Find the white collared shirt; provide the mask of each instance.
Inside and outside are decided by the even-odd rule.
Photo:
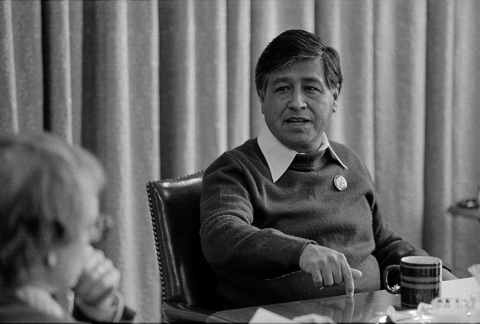
[[[272,133],[265,123],[257,139],[259,146],[266,160],[271,173],[273,182],[275,182],[283,175],[290,165],[298,152],[290,149],[281,143]],[[346,165],[343,163],[330,146],[328,139],[325,133],[323,133],[319,151],[324,151],[328,148],[335,159],[341,164],[343,168],[348,169]]]

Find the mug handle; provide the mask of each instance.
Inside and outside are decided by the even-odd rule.
[[[398,284],[392,287],[389,284],[388,279],[388,275],[390,271],[398,271],[400,274],[400,266],[398,265],[390,265],[386,267],[383,273],[383,281],[385,285],[386,289],[389,293],[396,294],[400,293],[401,288]]]

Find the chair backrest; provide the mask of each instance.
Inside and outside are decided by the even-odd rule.
[[[201,248],[199,231],[200,227],[200,197],[203,173],[204,171],[184,177],[168,180],[151,181],[147,183],[147,191],[150,207],[162,287],[162,301],[179,301],[192,305],[212,309],[221,309],[221,303],[216,290],[217,280],[210,266],[204,258]]]

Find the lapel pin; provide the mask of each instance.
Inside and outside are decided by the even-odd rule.
[[[342,176],[340,175],[336,175],[334,178],[334,184],[336,188],[340,191],[342,191],[346,189],[347,187],[347,183],[346,179]]]

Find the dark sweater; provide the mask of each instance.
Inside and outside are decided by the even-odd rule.
[[[204,254],[219,279],[218,291],[223,299],[226,308],[232,308],[252,306],[345,294],[345,285],[326,287],[321,290],[313,285],[311,275],[300,270],[299,259],[306,244],[311,243],[322,245],[345,254],[350,266],[363,272],[363,277],[355,281],[355,292],[377,290],[381,288],[380,273],[388,264],[398,264],[401,257],[408,255],[426,255],[425,251],[416,249],[393,232],[385,224],[372,179],[366,167],[355,153],[343,145],[333,142],[329,144],[348,169],[344,169],[338,161],[332,157],[329,149],[323,153],[312,153],[297,155],[288,169],[274,184],[268,166],[255,138],[220,156],[204,173],[201,201],[201,239]],[[335,175],[341,175],[347,180],[348,186],[344,191],[337,190],[333,182]]]

